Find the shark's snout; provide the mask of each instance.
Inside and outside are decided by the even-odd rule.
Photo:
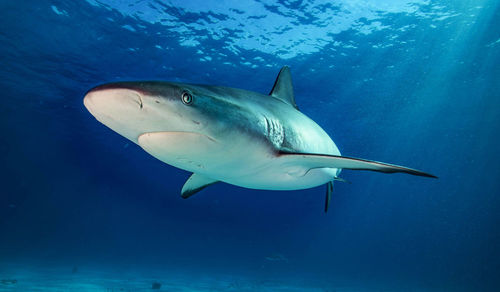
[[[141,110],[143,107],[143,100],[142,93],[133,89],[114,87],[110,87],[106,85],[94,88],[87,93],[84,98],[84,105],[97,119],[99,115],[105,115],[109,116],[117,114],[121,115],[127,112]]]
[[[110,128],[131,140],[136,142],[138,135],[142,134],[147,127],[143,126],[144,118],[144,102],[145,98],[143,92],[133,88],[121,86],[114,84],[106,84],[94,88],[87,92],[84,98],[83,102],[88,111],[99,121]]]

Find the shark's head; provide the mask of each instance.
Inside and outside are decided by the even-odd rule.
[[[84,104],[93,116],[99,121],[121,135],[138,144],[152,155],[167,163],[186,169],[194,169],[184,164],[194,163],[198,166],[209,163],[206,157],[215,157],[218,150],[221,154],[221,145],[228,145],[227,141],[234,142],[234,131],[238,131],[238,123],[242,124],[250,118],[240,109],[238,104],[228,96],[222,96],[209,87],[185,84],[164,82],[121,82],[102,85],[94,88],[85,95]]]
[[[191,132],[205,134],[204,129],[209,122],[209,116],[200,114],[200,108],[203,102],[198,93],[193,92],[192,86],[189,88],[180,84],[163,82],[120,82],[118,83],[111,83],[95,87],[86,94],[84,100],[84,105],[95,118],[113,130],[134,142],[138,144],[138,138],[145,133],[160,132]]]

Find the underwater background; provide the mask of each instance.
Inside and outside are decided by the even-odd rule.
[[[84,1],[0,0],[0,166],[0,291],[148,291],[154,288],[167,291],[499,291],[500,285],[500,2],[495,0],[416,0],[192,1],[90,0]],[[323,213],[325,187],[296,191],[260,191],[216,183],[186,201],[178,193],[190,174],[162,163],[97,121],[83,106],[83,97],[89,89],[101,83],[125,80],[161,80],[229,86],[268,94],[282,65],[290,65],[298,107],[328,132],[343,154],[403,165],[436,174],[439,180],[403,175],[344,170],[341,176],[352,184],[336,182],[329,212]]]

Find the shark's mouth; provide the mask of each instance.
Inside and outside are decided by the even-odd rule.
[[[193,138],[195,140],[202,139],[206,139],[213,142],[217,142],[216,139],[204,134],[196,132],[188,131],[156,131],[154,132],[146,132],[138,136],[138,141],[144,140],[143,141],[151,139],[157,140],[157,142],[166,142],[171,143],[175,141],[178,143],[194,143]]]
[[[206,155],[215,150],[218,144],[216,140],[206,135],[198,133],[191,132],[163,131],[161,132],[150,132],[142,134],[138,138],[138,144],[146,151],[161,160],[181,155],[182,156],[193,156]]]
[[[214,139],[203,134],[191,132],[150,132],[142,134],[138,138],[138,144],[147,152],[153,156],[166,163],[189,171],[196,172],[203,171],[207,165],[211,164],[214,154],[220,152],[220,145]]]

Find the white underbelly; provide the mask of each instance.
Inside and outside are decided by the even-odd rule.
[[[204,169],[200,169],[197,171],[208,177],[230,184],[242,187],[254,189],[277,190],[294,190],[312,188],[326,183],[333,180],[338,173],[338,169],[334,168],[311,168],[298,164],[296,165],[284,164],[282,159],[276,155],[276,152],[271,150],[268,145],[257,143],[251,143],[251,141],[245,141],[245,143],[238,143],[238,147],[229,147],[225,149],[224,153],[218,152],[217,154],[213,153],[211,161],[206,161]]]
[[[138,140],[141,147],[153,156],[166,163],[179,168],[206,176],[212,179],[247,188],[273,190],[291,190],[311,188],[331,181],[337,175],[337,168],[311,168],[297,164],[283,164],[283,160],[265,143],[259,143],[249,137],[244,136],[239,139],[234,139],[229,143],[221,143],[201,134],[186,132],[154,132],[141,135]]]
[[[311,169],[305,165],[284,163],[287,161],[270,151],[268,147],[261,147],[255,145],[251,148],[247,148],[243,157],[240,153],[230,152],[226,152],[226,161],[215,168],[208,168],[204,175],[224,182],[242,187],[255,189],[278,190],[292,190],[312,188],[326,183],[334,179],[339,169],[333,168],[315,168]]]
[[[294,190],[312,188],[326,183],[332,180],[337,173],[337,169],[331,168],[321,168],[306,170],[306,169],[296,172],[287,172],[280,168],[270,167],[262,171],[249,176],[235,177],[224,180],[223,181],[227,183],[247,188],[273,190]]]

